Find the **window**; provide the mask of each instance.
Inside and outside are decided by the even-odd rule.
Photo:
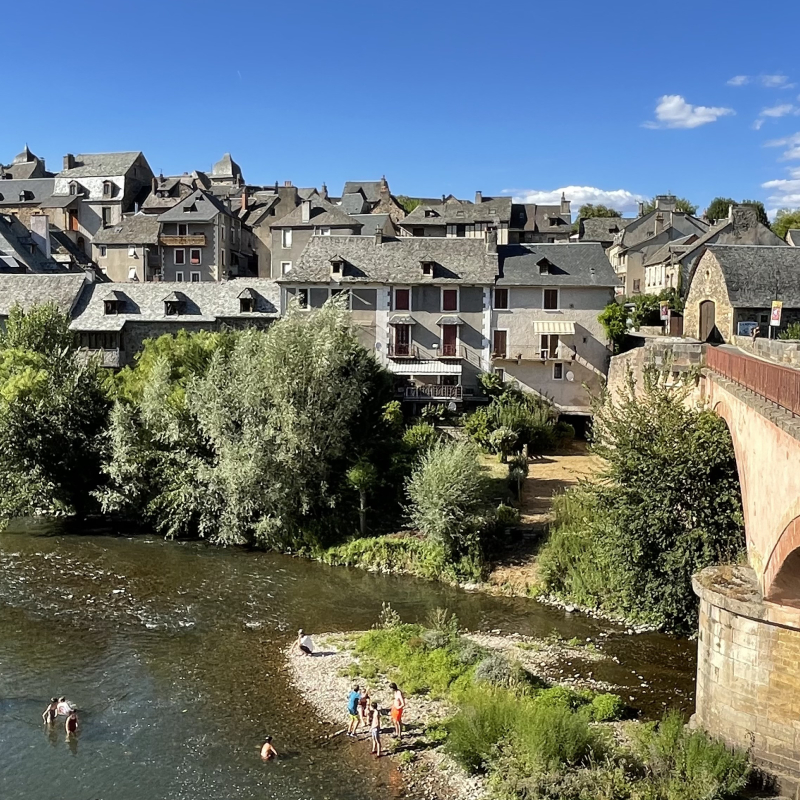
[[[292,229],[283,229],[281,233],[282,237],[282,247],[285,249],[291,248],[292,244]]]
[[[399,311],[411,311],[411,290],[407,288],[396,288],[394,291],[394,310]]]
[[[320,227],[322,228],[317,228],[317,234],[320,235],[325,236],[329,236],[331,235],[331,231],[330,227]]]
[[[201,273],[196,271],[192,271],[194,272],[190,272],[190,280],[192,283],[201,281]]]
[[[136,246],[134,245],[129,245],[128,250],[128,257],[131,258],[135,258],[137,257]]]
[[[441,306],[442,312],[446,311],[453,312],[458,311],[458,289],[442,289]]]
[[[543,308],[546,310],[557,310],[559,306],[558,301],[558,289],[543,289]]]
[[[542,334],[540,337],[540,357],[543,359],[551,359],[558,358],[559,336],[555,334]]]
[[[69,212],[68,229],[71,231],[79,231],[78,213],[75,209],[70,209]]]
[[[192,248],[190,251],[190,263],[193,265],[201,265],[201,250],[198,248]]]
[[[308,289],[298,289],[297,293],[298,303],[299,308],[304,309],[308,309]]]
[[[564,365],[558,362],[553,364],[553,380],[563,380],[563,373]]]
[[[78,191],[78,184],[75,182],[70,182],[69,187],[69,194],[75,196],[73,195],[77,195]]]
[[[330,260],[331,268],[331,274],[341,276],[343,268],[343,262],[341,258],[335,258]]]
[[[221,233],[221,240],[224,242],[226,239],[226,229],[224,225],[222,225],[220,229]]]
[[[128,275],[128,281],[134,281],[138,282],[139,278],[138,278],[136,266],[132,265],[133,266],[129,266]]]
[[[112,211],[111,207],[102,207],[102,223],[103,227],[107,227],[111,225],[111,217]]]
[[[466,235],[466,225],[462,224],[456,224],[456,238],[464,238]]]
[[[292,261],[282,261],[281,264],[281,274],[285,275],[289,273],[292,267]]]
[[[188,224],[184,223],[177,223],[177,231],[179,236],[187,236],[189,232],[189,228]]]
[[[433,262],[428,260],[423,260],[425,261],[421,261],[422,273],[426,276],[432,276],[433,272]]]
[[[103,181],[103,197],[110,197],[112,194],[112,183],[109,181]]]
[[[507,330],[494,330],[493,332],[492,353],[493,357],[500,358],[505,358],[507,349]]]
[[[441,347],[440,352],[443,357],[456,357],[458,352],[458,326],[454,325],[443,325],[441,328]]]
[[[336,289],[331,289],[330,294],[331,298],[336,297],[343,294],[345,295],[345,305],[348,309],[350,306],[350,302],[351,298],[349,289],[343,289],[340,288]]]
[[[119,313],[118,302],[117,300],[107,299],[109,300],[104,300],[104,315],[114,315]]]
[[[100,245],[99,248],[99,257],[106,257],[107,255],[107,246],[105,245]]]
[[[183,282],[184,280],[184,273],[181,271],[177,271],[175,275],[175,278],[176,282]]]
[[[494,308],[497,310],[508,310],[508,288],[494,288]]]
[[[226,252],[223,250],[221,253],[221,264],[223,268],[226,266]]]
[[[633,282],[633,292],[636,293],[640,293],[641,289],[641,280],[639,279],[634,279]]]
[[[240,313],[251,313],[255,312],[255,302],[253,298],[242,297],[240,300]]]
[[[390,350],[390,356],[401,357],[408,357],[413,355],[411,340],[411,325],[394,325],[394,339],[393,346]]]
[[[179,248],[175,248],[173,256],[173,263],[176,265],[184,265],[186,262],[186,254],[185,249]]]

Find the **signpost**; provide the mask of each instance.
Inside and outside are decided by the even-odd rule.
[[[660,321],[668,325],[670,320],[670,307],[668,301],[661,301],[660,304]]]

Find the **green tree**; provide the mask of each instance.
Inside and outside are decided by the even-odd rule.
[[[579,218],[587,219],[588,218],[601,218],[622,217],[622,213],[611,207],[600,204],[594,204],[588,203],[581,206],[578,213]]]
[[[467,552],[477,545],[479,530],[483,521],[482,514],[485,510],[486,480],[477,457],[478,451],[473,443],[461,441],[441,441],[429,449],[422,457],[407,481],[406,491],[409,502],[408,514],[412,524],[429,539],[443,546],[453,555]]]
[[[782,239],[785,239],[787,232],[791,229],[800,228],[800,209],[796,209],[782,208],[777,211],[776,218],[772,225],[773,232]]]
[[[715,197],[708,206],[705,212],[707,219],[717,221],[727,219],[729,212],[730,205],[736,205],[736,203],[732,198],[722,197]]]
[[[422,200],[418,198],[414,198],[404,195],[397,195],[394,197],[407,214],[409,214],[417,207],[422,204]]]
[[[366,536],[367,530],[366,520],[367,510],[367,499],[368,493],[372,488],[376,482],[377,474],[375,467],[367,461],[360,461],[348,470],[346,474],[347,482],[359,493],[359,529],[361,536]]]
[[[692,203],[687,198],[677,198],[676,206],[676,210],[682,212],[693,215],[698,211],[698,206]],[[645,202],[644,207],[644,214],[648,214],[655,210],[656,206],[656,199],[653,198]]]
[[[598,320],[601,324],[605,332],[606,336],[612,344],[614,353],[618,353],[622,342],[627,334],[627,329],[628,313],[621,302],[611,301],[598,316]]]
[[[91,494],[100,484],[103,434],[108,418],[109,402],[105,388],[105,376],[96,362],[77,350],[68,328],[70,319],[51,304],[33,307],[27,313],[17,306],[11,310],[5,331],[0,336],[0,482],[4,486],[0,498],[0,521],[6,522],[12,517],[36,514],[84,514],[91,508]]]

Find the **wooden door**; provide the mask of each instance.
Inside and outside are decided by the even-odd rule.
[[[710,300],[700,302],[700,315],[699,336],[700,340],[705,342],[713,340],[715,336],[715,303]]]
[[[493,334],[493,343],[492,352],[496,357],[505,358],[507,346],[507,330],[495,330]]]
[[[442,355],[451,357],[455,357],[457,354],[457,327],[454,325],[444,325],[442,328]]]

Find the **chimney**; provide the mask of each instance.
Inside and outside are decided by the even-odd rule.
[[[644,202],[639,200],[638,205],[638,216],[641,217],[644,215]]]
[[[381,227],[376,227],[374,239],[376,245],[381,245],[383,242],[383,232]]]
[[[323,182],[321,187],[320,196],[322,199],[327,200],[328,198],[328,192],[326,184]]]
[[[482,192],[478,189],[475,193],[475,201],[474,201],[476,205],[481,204],[483,199],[482,196]]]
[[[672,195],[658,195],[655,199],[655,206],[657,211],[663,211],[674,212],[676,209],[677,198]]]
[[[290,180],[286,180],[284,183],[284,187],[291,187],[292,185],[292,181]]]
[[[442,194],[442,198],[441,200],[442,204],[445,204],[446,198],[445,194]]]
[[[389,188],[388,183],[384,175],[380,179],[379,193],[380,197],[384,198],[389,196]]]
[[[301,204],[301,221],[305,224],[310,222],[311,200],[303,200]]]
[[[151,185],[151,193],[155,193],[158,187],[158,180],[155,176],[152,178]]]
[[[562,191],[562,194],[560,204],[560,216],[565,217],[569,217],[571,220],[571,214],[570,201],[566,199],[565,195]]]
[[[247,188],[245,185],[242,189],[240,204],[240,208],[242,212],[246,212],[248,205],[248,193]]]
[[[75,159],[73,154],[66,154],[63,159],[63,170],[67,170],[75,168]]]
[[[486,252],[492,254],[497,254],[497,229],[491,229],[487,231],[486,238]]]
[[[30,225],[31,237],[35,245],[48,260],[51,256],[51,244],[49,232],[49,217],[45,214],[33,214],[30,219]]]

